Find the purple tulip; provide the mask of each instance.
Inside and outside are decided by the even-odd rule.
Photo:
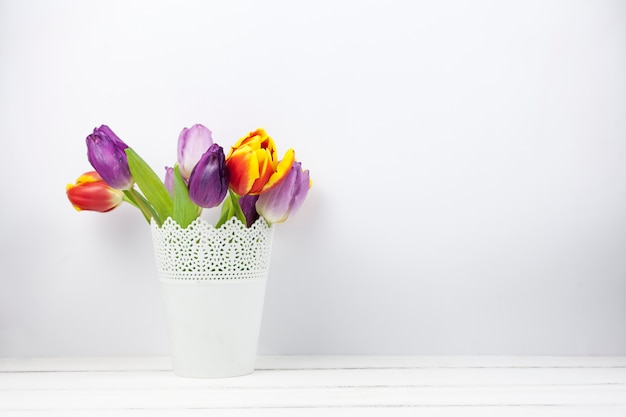
[[[173,196],[174,190],[174,169],[171,167],[165,167],[166,172],[165,175],[164,180],[164,184],[169,193],[169,194]]]
[[[95,128],[93,133],[86,138],[88,160],[93,167],[107,184],[115,189],[124,190],[130,189],[133,185],[134,181],[131,175],[126,154],[124,150],[129,147],[107,126],[103,125],[98,128]]]
[[[189,198],[197,205],[204,208],[210,208],[218,206],[224,199],[228,190],[228,171],[225,162],[225,156],[222,147],[216,144],[212,144],[202,156],[191,172],[188,182],[189,194]]]
[[[257,195],[248,195],[242,196],[239,200],[239,204],[246,219],[246,226],[249,227],[260,217],[256,209],[255,205],[258,200],[259,196]]]
[[[181,175],[185,180],[189,179],[191,172],[202,156],[213,143],[211,132],[208,128],[200,124],[196,124],[189,128],[184,128],[179,135],[178,144],[178,162]]]
[[[264,217],[269,223],[278,223],[286,221],[289,216],[294,214],[299,209],[307,195],[310,185],[309,170],[303,171],[300,162],[294,162],[286,178],[268,191],[260,195],[256,204],[256,208],[260,215]]]

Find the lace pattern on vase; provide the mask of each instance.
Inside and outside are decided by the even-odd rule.
[[[197,218],[185,230],[169,217],[160,228],[153,220],[151,227],[158,273],[161,280],[222,280],[245,279],[266,279],[269,267],[274,226],[270,226],[262,219],[257,220],[249,229],[234,217],[217,229],[203,219]]]

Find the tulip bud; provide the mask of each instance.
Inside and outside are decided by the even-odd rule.
[[[203,155],[213,143],[211,130],[200,124],[196,124],[190,128],[184,128],[179,135],[178,144],[178,157],[177,159],[181,176],[186,180],[188,180],[193,169]]]
[[[86,138],[88,160],[103,180],[115,189],[124,190],[128,190],[133,186],[134,182],[129,169],[127,157],[124,150],[129,147],[107,126],[103,125],[98,128],[95,128],[93,133]]]
[[[90,211],[105,212],[112,210],[118,206],[123,202],[123,192],[111,187],[100,177],[96,171],[91,171],[83,174],[76,180],[76,184],[68,184],[66,187],[66,193],[69,200],[77,211],[86,210]]]
[[[228,190],[228,170],[225,164],[225,158],[223,148],[216,144],[212,144],[202,156],[191,172],[188,182],[189,194],[189,198],[197,205],[204,208],[210,208],[218,206],[224,199]]]
[[[278,223],[286,221],[289,216],[294,214],[299,209],[307,195],[309,189],[311,185],[309,171],[303,171],[300,162],[294,162],[286,177],[278,184],[268,191],[260,195],[256,204],[256,208],[260,215],[264,217],[269,223]]]
[[[246,219],[246,226],[249,227],[260,217],[256,209],[255,205],[258,200],[259,196],[257,195],[245,195],[240,198],[238,202]]]
[[[166,172],[165,175],[164,180],[164,184],[169,193],[169,194],[173,196],[174,190],[174,169],[171,167],[165,167]]]

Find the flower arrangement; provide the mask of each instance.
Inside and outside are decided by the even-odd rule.
[[[300,162],[296,161],[294,149],[288,149],[280,161],[273,139],[262,129],[257,129],[238,140],[226,154],[221,146],[213,141],[212,132],[200,123],[181,131],[178,140],[177,162],[171,167],[166,167],[164,179],[160,178],[144,160],[106,125],[96,128],[86,139],[88,159],[94,170],[80,175],[75,183],[66,185],[67,197],[76,210],[110,212],[125,201],[138,208],[149,223],[153,221],[160,227],[169,216],[184,229],[200,215],[203,209],[221,206],[221,215],[215,226],[217,228],[234,216],[249,227],[261,217],[270,224],[284,222],[297,211],[304,201],[311,186],[309,171],[303,170]]]

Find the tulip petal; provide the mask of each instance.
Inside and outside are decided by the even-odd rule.
[[[239,204],[244,215],[246,219],[246,226],[249,227],[260,217],[257,211],[255,206],[257,201],[259,197],[258,195],[247,195],[239,198]]]
[[[208,128],[200,124],[196,124],[189,128],[184,128],[179,135],[178,144],[178,159],[179,169],[183,178],[188,179],[191,174],[191,172],[202,156],[209,148],[213,144],[212,133]]]
[[[292,215],[299,210],[305,200],[311,185],[310,179],[310,175],[308,170],[302,171],[300,166],[298,166],[298,176],[296,180],[296,185],[289,212],[289,215]]]
[[[128,146],[115,135],[108,126],[103,125],[99,128],[95,128],[93,133],[86,138],[88,160],[104,181],[106,181],[111,187],[122,190],[126,190],[131,188],[133,184],[133,179],[131,175],[125,151]]]
[[[84,173],[76,179],[76,185],[79,185],[85,183],[95,182],[100,181],[104,181],[96,171],[91,171]]]
[[[299,209],[307,195],[309,189],[310,181],[309,171],[303,171],[299,162],[294,162],[285,178],[268,191],[260,195],[256,205],[257,212],[271,223],[278,223],[286,221],[289,216],[294,214]]]
[[[170,195],[173,196],[174,194],[174,168],[170,167],[165,167],[166,172],[165,175],[164,180],[164,184]]]
[[[266,183],[260,192],[262,193],[267,191],[273,188],[285,178],[288,174],[295,160],[295,152],[293,149],[289,149],[285,154],[282,160],[278,164],[275,171],[268,179]]]
[[[67,184],[66,189],[66,194],[74,208],[78,211],[86,210],[88,211],[107,212],[112,210],[118,206],[123,202],[123,192],[111,187],[103,180],[96,180],[91,171],[80,176],[76,184]]]
[[[258,176],[249,189],[248,194],[257,195],[263,190],[265,185],[271,177],[274,172],[273,162],[268,152],[264,150],[260,149],[253,153],[253,158],[257,158],[258,166],[257,172]]]
[[[287,219],[292,198],[292,194],[296,178],[295,174],[286,178],[270,192],[260,195],[259,200],[257,203],[257,208],[268,222],[273,223],[277,223],[285,221]]]
[[[97,130],[102,133],[106,136],[118,147],[122,149],[124,149],[128,147],[128,145],[124,142],[111,130],[109,126],[105,125],[101,125],[100,127],[95,130]]]
[[[229,183],[234,192],[239,195],[246,195],[252,187],[254,183],[259,177],[259,161],[247,147],[245,147],[232,154],[231,158],[226,161],[230,175]]]
[[[224,199],[228,190],[228,185],[229,171],[225,163],[225,159],[223,150],[218,144],[213,144],[209,148],[202,156],[192,171],[188,181],[189,197],[196,205],[206,208],[217,207]]]

